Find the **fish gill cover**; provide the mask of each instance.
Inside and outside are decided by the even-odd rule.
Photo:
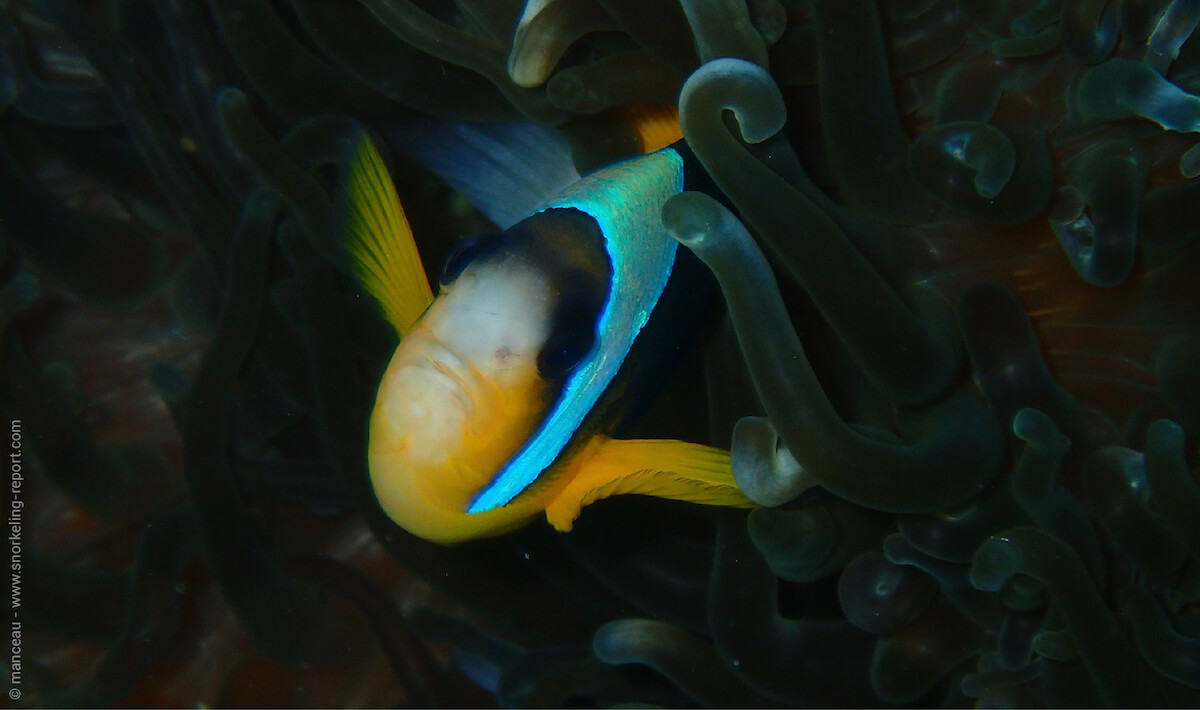
[[[0,6],[0,395],[10,433],[11,652],[4,653],[6,693],[23,706],[773,706],[777,705],[1200,706],[1200,496],[1196,476],[1200,413],[1200,3],[1167,0],[456,0],[4,0]],[[716,274],[725,299],[633,432],[730,445],[740,487],[761,506],[746,514],[633,496],[593,505],[568,535],[540,523],[503,537],[445,549],[410,536],[383,516],[366,481],[366,418],[394,336],[352,280],[337,234],[338,174],[355,135],[412,135],[417,127],[534,122],[564,136],[581,173],[637,151],[625,110],[644,102],[678,105],[685,140],[738,214],[696,192],[668,201],[663,223]],[[458,237],[490,228],[462,195],[381,140],[427,267],[435,271]]]

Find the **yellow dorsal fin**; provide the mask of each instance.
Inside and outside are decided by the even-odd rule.
[[[412,232],[384,162],[366,132],[362,132],[357,140],[347,173],[345,197],[346,213],[345,225],[347,249],[353,269],[363,288],[378,301],[386,318],[402,337],[433,300],[432,292],[413,239]]]
[[[677,108],[669,104],[638,103],[622,105],[622,110],[641,139],[643,152],[650,153],[668,146],[682,139],[683,135],[679,124]]]
[[[546,508],[547,519],[559,531],[569,531],[583,507],[597,500],[620,494],[641,494],[702,504],[751,509],[755,505],[741,493],[733,479],[728,452],[707,446],[675,440],[614,440],[598,434],[564,465],[569,468],[564,473],[568,481],[562,491]]]

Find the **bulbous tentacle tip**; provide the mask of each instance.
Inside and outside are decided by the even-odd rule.
[[[1032,649],[1036,654],[1045,658],[1064,663],[1074,660],[1079,657],[1079,649],[1077,643],[1068,631],[1063,629],[1054,629],[1040,632],[1034,636],[1031,643]]]
[[[1026,408],[1019,411],[1013,420],[1012,427],[1014,434],[1028,444],[1036,447],[1048,453],[1060,456],[1070,448],[1071,442],[1069,438],[1061,434],[1053,420],[1047,415],[1039,410],[1032,408]]]
[[[922,135],[914,142],[910,156],[918,170],[918,178],[924,180],[934,190],[945,189],[944,183],[955,170],[974,173],[973,183],[975,191],[980,197],[990,200],[998,196],[1008,185],[1014,174],[1017,164],[1016,150],[1010,138],[997,128],[985,123],[959,121],[935,127]],[[922,151],[930,152],[929,156],[921,157]]]
[[[777,84],[769,72],[761,66],[747,60],[724,57],[702,64],[685,82],[680,94],[681,120],[686,135],[688,131],[688,115],[693,106],[703,111],[708,109],[710,101],[718,101],[733,111],[744,141],[751,143],[762,142],[779,132],[786,121],[787,110]]]
[[[627,663],[637,659],[638,655],[630,650],[652,642],[655,622],[641,619],[622,619],[605,624],[597,629],[592,638],[592,652],[601,662],[613,665]]]
[[[573,73],[564,71],[550,77],[546,84],[547,96],[555,106],[564,110],[573,110],[586,95],[586,88],[580,78]],[[513,70],[511,58],[510,60],[510,74]],[[518,80],[514,75],[514,81]]]
[[[1158,419],[1151,424],[1147,436],[1147,453],[1153,448],[1155,452],[1167,453],[1182,449],[1184,438],[1183,429],[1175,422],[1169,419]]]
[[[696,250],[714,249],[740,238],[750,239],[749,234],[739,220],[727,209],[710,196],[697,192],[682,192],[668,199],[662,209],[661,217],[663,225],[672,236],[683,245]]]
[[[768,419],[757,417],[744,417],[738,421],[733,430],[731,453],[731,464],[734,478],[742,492],[756,504],[767,507],[775,507],[792,501],[805,491],[818,485],[818,481],[805,470],[781,441],[774,427]]]
[[[1015,574],[1024,571],[1025,563],[1025,551],[1020,541],[1014,538],[1011,530],[991,536],[976,550],[969,575],[970,584],[981,591],[992,592],[1000,592]]]
[[[521,88],[534,88],[545,84],[564,55],[578,38],[592,32],[618,29],[602,5],[592,0],[575,0],[568,2],[557,0],[532,0],[527,2],[514,34],[505,69],[510,80]]]

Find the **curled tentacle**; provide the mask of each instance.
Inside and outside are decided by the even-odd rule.
[[[677,239],[694,251],[714,271],[724,293],[739,340],[763,407],[797,461],[829,490],[868,507],[891,511],[922,511],[953,505],[977,494],[998,468],[1001,449],[1000,434],[983,404],[965,390],[932,409],[921,439],[913,444],[898,445],[864,437],[845,424],[831,406],[809,364],[781,300],[771,270],[743,226],[728,211],[709,197],[694,193],[684,193],[671,199],[664,208],[664,223]]]
[[[838,596],[843,611],[849,621],[865,631],[880,635],[894,634],[906,628],[925,612],[939,589],[936,582],[927,574],[914,567],[897,565],[878,552],[871,551],[858,556],[843,569],[838,581]]]
[[[969,569],[964,565],[956,564],[933,558],[919,551],[899,535],[890,535],[884,540],[883,551],[888,560],[894,564],[914,566],[923,571],[937,582],[943,594],[958,610],[961,614],[977,626],[988,628],[997,625],[1002,617],[1003,611],[997,597],[978,591],[968,580]]]
[[[731,449],[731,464],[735,481],[744,494],[758,505],[770,507],[778,506],[793,500],[806,490],[818,484],[804,470],[785,446],[781,446],[775,429],[767,418],[745,417],[738,421],[733,430],[733,441]]]
[[[1078,556],[1062,542],[1036,527],[1018,527],[992,537],[977,551],[971,574],[971,581],[978,588],[989,591],[999,591],[1015,573],[1030,575],[1045,584],[1055,608],[1062,616],[1093,682],[1106,703],[1121,706],[1136,706],[1161,703],[1156,692],[1142,676],[1140,661],[1131,653],[1119,626],[1108,609]]]
[[[909,155],[914,174],[930,193],[945,205],[985,221],[1000,224],[1017,224],[1032,218],[1044,209],[1050,198],[1052,186],[1051,159],[1043,137],[1037,130],[1014,125],[1009,130],[1013,137],[996,127],[985,123],[962,121],[938,126],[924,133],[913,142]]]
[[[786,704],[839,702],[844,703],[872,702],[867,683],[867,669],[873,637],[841,620],[787,619],[778,613],[778,581],[758,555],[745,532],[743,514],[722,510],[715,549],[713,573],[709,589],[709,618],[711,634],[722,657],[748,685]],[[808,659],[806,663],[796,664],[798,658]]]
[[[1077,272],[1083,279],[1095,285],[1109,287],[1120,285],[1132,271],[1137,249],[1138,219],[1144,176],[1143,159],[1134,145],[1123,142],[1112,142],[1095,147],[1086,152],[1072,168],[1069,187],[1061,188],[1059,201],[1050,217],[1051,224]]]
[[[1019,508],[1012,496],[1009,486],[999,486],[994,490],[961,506],[945,509],[929,514],[900,516],[897,521],[899,530],[905,541],[923,554],[939,560],[964,564],[970,562],[975,550],[986,538],[1008,526],[1013,518],[1019,514]]]
[[[925,402],[946,390],[957,366],[958,349],[947,342],[948,336],[913,312],[853,245],[835,221],[819,205],[824,199],[810,182],[793,187],[749,154],[729,131],[720,116],[726,108],[734,112],[743,136],[750,142],[762,142],[779,130],[786,116],[780,92],[769,75],[749,63],[721,59],[703,66],[685,84],[680,100],[680,118],[684,133],[698,158],[778,260],[783,270],[807,291],[867,376],[902,401]],[[867,312],[860,304],[872,304]]]
[[[1016,163],[1016,153],[1012,144],[1002,132],[986,124],[969,123],[941,125],[922,134],[921,140],[933,141],[943,154],[954,158],[975,174],[973,183],[976,194],[985,199],[992,199],[1001,193],[1012,178]]]

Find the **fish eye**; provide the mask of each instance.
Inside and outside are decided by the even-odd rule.
[[[538,357],[539,372],[545,379],[561,379],[572,373],[591,350],[595,342],[595,318],[582,309],[577,313],[572,313],[560,318],[558,324],[540,351]]]
[[[458,243],[449,255],[444,263],[441,275],[439,279],[440,284],[444,286],[453,283],[467,266],[480,254],[484,235],[465,239]]]

